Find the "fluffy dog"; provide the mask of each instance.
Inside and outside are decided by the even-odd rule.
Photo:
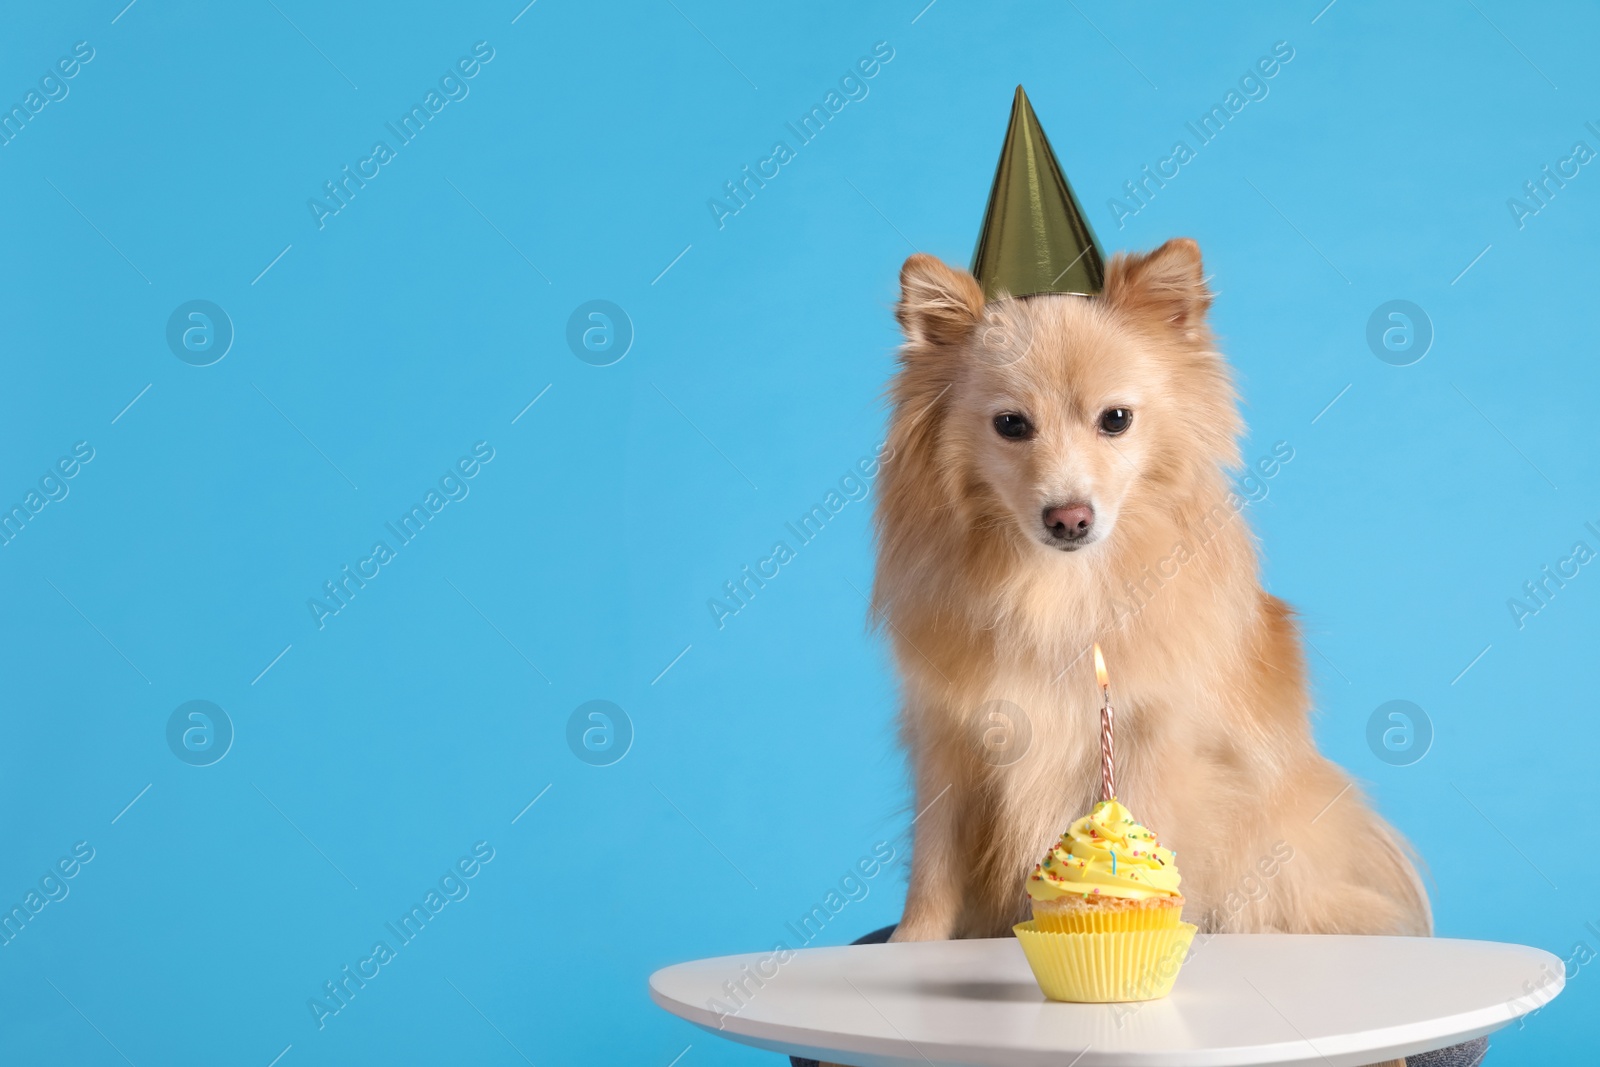
[[[1087,650],[1097,640],[1105,650],[1116,700],[1117,795],[1180,856],[1186,918],[1206,930],[1428,935],[1432,914],[1407,846],[1313,743],[1304,657],[1292,611],[1260,587],[1254,545],[1226,473],[1239,467],[1240,420],[1230,374],[1205,321],[1211,298],[1196,243],[1179,238],[1150,253],[1113,259],[1103,295],[985,299],[973,276],[920,253],[905,262],[896,314],[906,339],[891,390],[890,452],[878,485],[875,613],[888,634],[903,682],[903,737],[913,764],[916,812],[911,877],[897,941],[1004,936],[1029,913],[1023,879],[1056,836],[1099,797],[1098,691]]]

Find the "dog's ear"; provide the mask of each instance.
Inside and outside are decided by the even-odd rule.
[[[1200,251],[1196,242],[1188,238],[1173,238],[1149,254],[1118,255],[1109,266],[1106,289],[1108,302],[1134,316],[1165,324],[1191,340],[1199,334],[1213,297],[1205,281]]]
[[[934,256],[918,253],[908,258],[901,271],[901,299],[894,312],[908,341],[913,344],[950,345],[958,343],[966,337],[980,317],[984,306],[983,293],[973,276],[966,271],[953,269]]]

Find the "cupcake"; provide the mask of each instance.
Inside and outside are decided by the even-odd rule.
[[[1180,921],[1183,902],[1175,856],[1115,798],[1098,802],[1089,815],[1076,820],[1027,878],[1026,887],[1032,905],[1033,919],[1014,928],[1043,992],[1051,999],[1084,1002],[1133,1001],[1159,998],[1169,993],[1197,927]]]

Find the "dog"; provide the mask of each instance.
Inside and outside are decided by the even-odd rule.
[[[889,392],[890,426],[874,516],[878,559],[873,614],[888,638],[902,683],[901,734],[912,764],[915,817],[907,901],[894,941],[1006,936],[1029,912],[1023,880],[1063,829],[1100,798],[1099,693],[1088,648],[1103,645],[1114,698],[1116,795],[1179,856],[1186,918],[1204,931],[1429,935],[1432,913],[1409,845],[1368,806],[1354,782],[1314,747],[1305,660],[1293,611],[1260,586],[1255,545],[1228,476],[1240,467],[1241,422],[1232,377],[1206,321],[1212,298],[1195,241],[1175,238],[1152,252],[1111,259],[1103,294],[985,298],[973,276],[922,253],[904,263],[896,315],[905,339]]]

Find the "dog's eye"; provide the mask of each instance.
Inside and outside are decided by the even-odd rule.
[[[993,421],[994,429],[1003,437],[1014,440],[1026,439],[1033,433],[1033,426],[1026,417],[1016,413],[1007,412],[996,416]]]
[[[1110,436],[1120,435],[1128,429],[1131,423],[1132,413],[1129,409],[1119,407],[1104,411],[1100,417],[1099,424],[1101,431]]]

